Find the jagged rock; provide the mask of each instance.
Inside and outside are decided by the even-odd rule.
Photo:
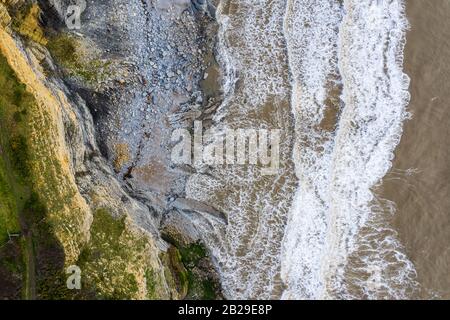
[[[193,212],[197,213],[211,216],[217,219],[223,223],[227,225],[227,218],[223,212],[221,212],[210,206],[201,202],[191,199],[182,198],[178,198],[170,205],[174,208],[186,212]]]
[[[45,49],[42,29],[33,29],[33,23],[40,24],[39,11],[34,11],[23,32],[31,40],[28,44],[16,43],[19,52],[26,52],[31,66],[30,79],[39,73],[39,81],[30,82],[26,89],[36,90],[36,84],[44,94],[34,92],[41,100],[40,106],[55,111],[49,123],[56,128],[51,130],[46,153],[57,147],[60,158],[52,162],[62,165],[57,181],[64,181],[58,189],[61,194],[72,192],[64,198],[75,203],[61,208],[56,196],[51,211],[54,216],[58,239],[62,244],[67,263],[81,263],[80,256],[89,260],[82,263],[91,273],[89,279],[95,283],[98,275],[94,271],[100,266],[111,283],[98,286],[98,294],[113,295],[115,286],[119,287],[126,282],[122,271],[129,270],[137,285],[137,290],[129,293],[129,298],[182,298],[186,293],[184,287],[173,288],[173,282],[164,275],[172,260],[160,257],[169,254],[170,245],[161,238],[159,227],[185,245],[200,240],[194,225],[189,223],[189,214],[203,214],[226,223],[226,218],[218,211],[204,204],[186,199],[169,199],[166,194],[182,194],[186,177],[193,172],[172,167],[169,148],[172,118],[178,126],[180,120],[191,121],[200,117],[203,101],[199,83],[203,76],[202,56],[213,49],[213,43],[207,34],[202,34],[203,24],[212,23],[205,16],[193,13],[190,0],[156,1],[156,10],[146,1],[130,0],[90,1],[82,17],[80,30],[69,31],[64,22],[67,6],[73,2],[69,0],[38,1],[43,7],[43,20],[49,29],[51,54]],[[105,262],[85,250],[101,250],[104,245],[113,251]],[[108,233],[102,230],[103,225],[124,231],[102,244]],[[202,257],[203,264],[213,273],[214,268],[208,257]],[[8,17],[0,11],[1,26],[9,24]],[[50,194],[46,184],[54,183],[42,179],[40,188]],[[191,99],[193,105],[179,113],[182,105]],[[123,244],[135,241],[144,244],[138,248]],[[124,256],[143,257],[137,261],[127,261]],[[176,228],[176,221],[184,221],[182,228]],[[122,294],[130,289],[123,287]],[[172,214],[165,215],[173,207]],[[155,283],[146,283],[153,279]]]
[[[162,220],[161,230],[164,238],[168,239],[171,242],[181,246],[186,246],[190,244],[198,242],[200,240],[200,236],[189,218],[175,210],[171,210],[171,211],[164,215],[163,222]]]

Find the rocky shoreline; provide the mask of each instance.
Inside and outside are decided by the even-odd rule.
[[[63,21],[67,7],[72,1],[24,1],[25,5],[40,6],[39,23],[43,27],[46,42],[39,44],[22,35],[24,39],[16,38],[16,46],[26,42],[26,57],[38,55],[41,67],[31,66],[33,71],[52,94],[60,92],[56,108],[61,108],[54,123],[64,128],[63,143],[69,159],[69,166],[77,191],[89,209],[81,209],[86,219],[76,232],[85,234],[78,243],[72,243],[73,230],[56,237],[65,254],[64,265],[77,264],[89,273],[86,289],[74,296],[80,298],[123,298],[178,299],[221,298],[219,276],[188,215],[198,212],[215,214],[213,208],[184,199],[184,185],[193,169],[175,167],[170,163],[171,135],[174,129],[191,127],[194,120],[203,116],[203,110],[210,112],[220,99],[217,74],[209,75],[207,71],[214,67],[214,53],[216,25],[214,18],[214,3],[203,1],[129,1],[119,0],[89,1],[81,17],[81,29],[68,31]],[[59,291],[42,293],[37,288],[37,297],[60,297]],[[56,227],[66,228],[72,217],[67,215]],[[201,90],[206,80],[215,89],[206,93]],[[70,298],[74,294],[65,292],[62,298]],[[67,248],[80,247],[69,254]],[[103,283],[101,278],[109,278],[111,283]],[[58,213],[51,211],[58,221]],[[14,8],[15,4],[5,4]]]

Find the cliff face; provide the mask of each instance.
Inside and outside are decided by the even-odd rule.
[[[172,244],[161,239],[160,231],[162,218],[170,210],[165,198],[175,190],[182,193],[181,177],[170,171],[156,184],[158,178],[144,170],[135,175],[134,169],[164,163],[168,155],[162,143],[156,144],[157,137],[143,141],[152,129],[167,134],[164,129],[145,126],[143,119],[152,118],[153,123],[160,121],[157,111],[145,113],[153,99],[164,99],[164,94],[153,88],[166,88],[166,83],[154,83],[152,92],[146,86],[150,80],[149,70],[154,70],[152,59],[144,59],[152,51],[147,42],[152,34],[146,31],[138,33],[140,23],[150,23],[153,12],[137,6],[138,17],[130,13],[140,2],[102,1],[90,2],[87,11],[91,18],[85,27],[75,33],[65,29],[62,17],[70,1],[1,1],[0,7],[0,269],[0,298],[34,298],[181,299],[189,293],[193,297],[214,297],[218,288],[212,266],[208,264],[209,271],[200,275],[196,264],[207,261],[207,255],[189,234],[189,241],[177,241],[177,231],[166,237]],[[69,290],[66,285],[66,268],[74,264],[81,269],[82,290]],[[183,84],[169,82],[168,86],[184,87],[187,100],[191,95],[190,80]],[[201,77],[193,64],[185,75],[191,78]],[[113,15],[108,15],[107,7],[123,10]],[[184,10],[188,4],[181,1],[178,9]]]

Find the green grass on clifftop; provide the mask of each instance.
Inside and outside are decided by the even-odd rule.
[[[141,269],[139,266],[146,266],[146,239],[130,231],[127,227],[125,217],[114,218],[107,209],[98,209],[94,215],[94,220],[91,227],[91,237],[90,242],[86,245],[81,254],[77,264],[83,271],[83,289],[86,296],[97,299],[111,299],[118,300],[139,298],[139,290],[138,283],[141,276],[147,283],[147,289],[149,293],[154,294],[159,284],[157,281],[156,276],[150,268]]]
[[[46,220],[47,208],[40,195],[39,190],[35,190],[31,170],[32,156],[31,152],[30,121],[35,103],[34,97],[26,91],[26,86],[19,81],[4,56],[0,54],[0,257],[13,257],[9,259],[0,259],[0,286],[7,284],[7,288],[0,291],[0,299],[34,298],[41,297],[48,283],[52,284],[55,276],[61,270],[64,257],[49,225]],[[9,279],[15,279],[12,285]]]
[[[27,186],[27,181],[29,174],[28,166],[27,162],[28,158],[28,150],[26,137],[26,127],[23,122],[23,119],[30,107],[34,102],[33,96],[26,92],[25,86],[18,81],[15,76],[4,57],[0,54],[0,168],[0,246],[9,240],[8,233],[20,233],[19,214],[23,209],[29,195],[29,189]]]
[[[30,189],[28,185],[28,151],[26,139],[26,127],[23,122],[24,117],[34,101],[33,97],[26,92],[25,86],[18,81],[4,56],[0,54],[0,188],[0,299],[17,299],[26,296],[27,291],[24,284],[26,278],[26,250],[20,220],[20,216],[25,207],[30,194]]]

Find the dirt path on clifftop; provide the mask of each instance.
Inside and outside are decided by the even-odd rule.
[[[34,251],[33,246],[32,233],[28,227],[27,228],[26,223],[23,218],[21,217],[20,221],[23,234],[25,240],[24,255],[26,267],[25,283],[24,298],[27,300],[36,300],[36,272]]]

